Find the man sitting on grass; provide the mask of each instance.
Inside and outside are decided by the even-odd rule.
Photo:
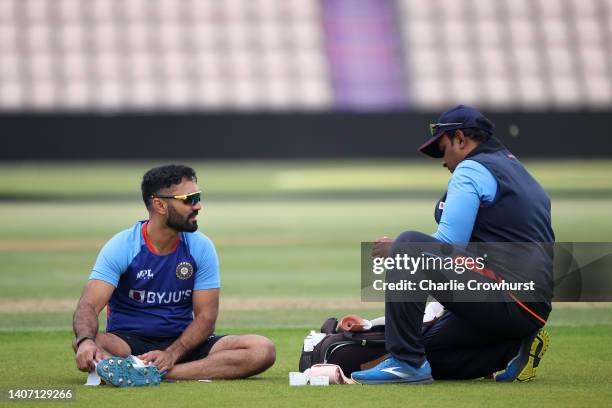
[[[543,328],[550,313],[553,289],[552,266],[552,248],[555,238],[551,223],[551,205],[549,196],[515,156],[506,149],[493,135],[493,124],[476,109],[459,104],[441,115],[438,122],[430,125],[431,137],[419,150],[425,154],[442,160],[443,165],[452,173],[447,191],[434,207],[438,230],[431,236],[415,231],[406,231],[393,240],[385,237],[375,242],[372,252],[373,257],[380,258],[409,255],[413,258],[426,255],[432,259],[465,259],[462,249],[470,253],[474,248],[486,260],[483,267],[475,267],[444,273],[444,268],[417,267],[408,273],[396,270],[386,272],[386,283],[400,282],[405,278],[413,283],[432,282],[442,284],[441,289],[427,287],[396,294],[391,291],[385,292],[386,346],[391,356],[371,369],[353,372],[351,377],[357,382],[367,384],[388,384],[393,383],[416,384],[430,383],[434,379],[470,379],[492,375],[497,382],[529,381],[535,378],[537,368],[549,344],[549,335]],[[514,293],[510,291],[463,291],[442,286],[453,281],[465,284],[470,281],[489,284],[505,279],[520,284],[531,283],[535,289],[531,292]],[[423,330],[422,321],[428,295],[435,297],[446,309],[445,315]]]
[[[134,226],[115,235],[102,249],[74,313],[74,348],[77,367],[83,371],[96,370],[105,381],[115,386],[157,385],[163,379],[231,379],[248,377],[263,372],[275,363],[275,347],[269,339],[258,335],[220,336],[213,334],[218,313],[220,283],[217,254],[211,240],[198,231],[197,216],[202,207],[194,169],[180,165],[169,165],[151,169],[144,176],[141,187],[143,199],[149,213],[149,219],[137,222]],[[98,333],[98,315],[106,305],[108,314],[106,333]]]

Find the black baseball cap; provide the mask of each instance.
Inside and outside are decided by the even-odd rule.
[[[446,132],[459,129],[472,128],[480,129],[492,136],[494,124],[489,120],[476,109],[466,105],[458,105],[443,113],[438,119],[437,123],[430,124],[430,139],[420,146],[418,150],[427,155],[434,158],[440,158],[444,156],[438,147],[438,139]]]

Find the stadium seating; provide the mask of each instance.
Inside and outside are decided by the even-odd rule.
[[[251,111],[322,110],[352,108],[351,100],[362,109],[381,110],[386,109],[437,110],[460,101],[495,110],[520,109],[530,110],[609,109],[612,103],[612,0],[376,0],[378,7],[365,0],[0,0],[0,111],[144,111],[151,110],[228,111]],[[346,44],[346,31],[329,30],[330,17],[337,19],[338,6],[347,8],[347,18],[359,14],[364,31]],[[379,34],[386,7],[397,15],[388,29],[395,37]]]
[[[317,1],[289,0],[153,0],[0,0],[0,110],[72,110],[223,109],[319,109],[327,107],[331,101]]]
[[[608,109],[612,101],[610,77],[612,73],[612,2],[608,0],[518,0],[491,1],[487,0],[435,0],[425,1],[401,0],[399,4],[409,93],[414,106],[418,108],[437,108],[462,100],[493,109]]]

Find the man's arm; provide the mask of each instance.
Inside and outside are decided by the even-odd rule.
[[[193,303],[194,319],[178,339],[164,351],[158,350],[151,351],[138,356],[147,363],[151,363],[159,368],[161,372],[170,370],[178,360],[204,342],[209,336],[213,334],[218,313],[219,301],[219,288],[214,289],[198,290],[194,290],[193,295]]]
[[[441,219],[437,231],[431,236],[443,242],[456,244],[469,242],[481,202],[492,203],[497,193],[497,181],[488,169],[481,164],[472,160],[465,160],[458,165],[449,183],[445,204]]]
[[[76,339],[76,363],[79,370],[86,371],[95,369],[95,361],[100,359],[100,350],[95,343],[95,339],[98,332],[98,316],[100,312],[107,304],[115,288],[110,284],[99,280],[93,279],[88,281],[84,289],[81,297],[77,305],[73,318],[73,328]]]
[[[479,163],[468,159],[458,165],[449,183],[444,210],[437,230],[432,236],[440,241],[455,244],[464,244],[469,242],[481,202],[492,203],[497,195],[497,181],[488,169]],[[385,236],[374,241],[371,256],[376,257],[384,257],[389,256],[394,240]]]

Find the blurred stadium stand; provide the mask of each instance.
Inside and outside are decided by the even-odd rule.
[[[209,109],[249,109],[326,108],[331,102],[319,14],[319,2],[306,0],[58,0],[0,0],[0,108],[4,110],[92,110]]]
[[[611,82],[612,74],[612,0],[443,0],[425,1],[401,0],[400,5],[409,89],[414,105],[419,107],[436,108],[453,104],[458,100],[495,110],[514,109],[573,109],[585,107],[596,109],[609,109],[612,102]]]
[[[504,133],[516,123],[523,134],[539,134],[539,149],[526,139],[513,140],[529,153],[540,154],[573,124],[573,136],[594,138],[590,148],[563,143],[559,155],[612,155],[611,143],[596,131],[611,128],[612,86],[612,0],[0,0],[0,133],[20,135],[0,152],[0,158],[72,158],[83,152],[57,152],[39,142],[51,133],[66,148],[76,148],[82,138],[112,134],[119,140],[165,137],[159,129],[170,129],[194,140],[210,157],[234,157],[231,151],[220,145],[229,139],[246,149],[240,157],[288,157],[369,156],[401,156],[416,143],[403,140],[408,133],[420,139],[427,123],[449,106],[459,103],[473,104],[492,116]],[[143,142],[136,141],[121,157],[138,157]],[[112,149],[99,145],[100,157],[115,157]],[[316,138],[342,144],[344,148],[331,149]],[[376,130],[387,137],[387,147],[377,143]],[[255,134],[260,143],[251,143]]]
[[[612,103],[612,0],[595,0],[205,0],[0,0],[0,110],[182,110],[299,110],[336,108],[437,110],[461,101],[492,110],[521,109],[608,109]]]

